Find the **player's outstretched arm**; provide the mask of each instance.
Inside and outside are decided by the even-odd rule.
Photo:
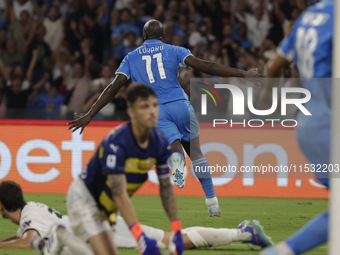
[[[258,109],[269,109],[271,105],[272,91],[272,87],[277,84],[269,79],[267,79],[265,82],[260,94],[258,102]],[[289,63],[286,59],[281,56],[277,54],[272,63],[268,66],[266,74],[266,78],[280,78],[283,68],[289,64]]]
[[[31,245],[30,244],[31,241],[34,236],[38,235],[38,233],[34,230],[29,230],[25,232],[24,237],[22,239],[16,236],[13,236],[0,241],[0,249],[3,248],[22,249],[32,249]]]
[[[73,131],[71,132],[73,132],[81,128],[81,130],[80,134],[82,133],[86,125],[90,124],[89,123],[96,114],[107,104],[111,101],[118,92],[121,87],[126,83],[127,79],[126,75],[118,74],[115,78],[104,90],[96,101],[92,106],[88,112],[84,114],[76,114],[77,119],[68,123],[69,127],[68,129]]]
[[[0,242],[4,242],[11,241],[19,238],[17,237],[19,236],[13,235],[15,236],[11,236],[4,239],[1,239]]]
[[[116,204],[121,214],[128,226],[135,224],[138,221],[134,208],[127,192],[127,184],[125,174],[113,174],[108,176],[108,178],[113,196]]]
[[[234,77],[249,78],[253,78],[257,79],[261,77],[261,76],[256,73],[252,71],[245,71],[240,69],[228,67],[224,65],[214,62],[206,61],[198,58],[192,55],[191,55],[185,58],[185,64],[196,69],[197,70],[208,74],[213,75],[224,77]]]
[[[183,239],[181,231],[181,223],[179,219],[178,220],[176,201],[174,191],[172,186],[168,175],[164,176],[159,176],[160,189],[160,193],[163,205],[164,208],[171,222],[172,233],[168,247],[168,251],[172,254],[173,253],[180,255],[183,253],[184,247]]]
[[[127,192],[127,184],[125,174],[112,174],[108,176],[108,181],[109,181],[114,200],[119,210],[125,221],[128,225],[132,234],[135,238],[137,242],[140,253],[144,255],[151,254],[160,255],[159,249],[157,248],[156,241],[147,237],[145,234],[141,225],[138,221],[135,211],[129,196]]]
[[[268,66],[266,74],[266,78],[279,78],[281,75],[283,68],[287,66],[289,63],[286,59],[281,56],[278,53],[270,65]]]
[[[174,191],[172,186],[170,180],[169,176],[161,176],[159,177],[160,189],[160,193],[163,205],[164,208],[170,220],[171,221],[178,220],[177,209],[176,201]]]

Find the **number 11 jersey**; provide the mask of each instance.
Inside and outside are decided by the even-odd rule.
[[[150,39],[145,41],[142,45],[127,55],[123,60],[116,72],[116,74],[122,74],[131,79],[133,83],[140,82],[152,87],[156,93],[159,103],[162,104],[178,100],[187,100],[188,98],[178,81],[178,68],[182,65],[184,65],[185,58],[192,54],[188,49],[163,43],[161,40]]]

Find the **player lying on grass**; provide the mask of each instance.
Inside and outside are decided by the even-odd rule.
[[[17,234],[13,236],[0,241],[0,248],[32,249],[30,242],[35,235],[38,241],[42,237],[46,237],[46,243],[49,242],[48,238],[52,236],[57,237],[59,241],[65,244],[68,248],[64,248],[62,254],[80,254],[81,250],[78,246],[78,239],[71,233],[69,233],[68,217],[51,208],[44,204],[35,202],[25,203],[20,185],[12,181],[4,181],[0,183],[0,212],[3,217],[10,220],[19,226]],[[227,245],[233,242],[241,241],[264,247],[272,244],[271,240],[265,234],[262,228],[257,221],[244,221],[239,225],[238,229],[196,227],[192,227],[182,230],[184,244],[186,249],[193,249],[201,247],[207,247]],[[114,228],[114,243],[119,248],[137,248],[137,244],[127,225],[121,216],[118,216]],[[165,244],[168,245],[172,233],[144,225],[142,226],[147,236]],[[54,227],[62,225],[66,228],[59,227],[59,228]]]

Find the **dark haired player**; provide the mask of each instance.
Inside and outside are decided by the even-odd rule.
[[[137,84],[130,87],[127,92],[128,111],[131,121],[112,130],[103,140],[80,176],[74,180],[69,189],[67,197],[67,206],[70,226],[76,236],[84,242],[88,242],[94,254],[102,255],[111,254],[119,254],[113,242],[111,224],[115,223],[118,210],[129,227],[137,242],[141,254],[160,254],[155,240],[148,238],[138,220],[130,198],[142,185],[147,179],[149,170],[156,165],[160,186],[160,194],[164,208],[171,222],[173,237],[171,241],[174,245],[177,254],[182,254],[184,247],[181,232],[181,223],[178,218],[175,196],[170,180],[169,168],[167,162],[171,154],[166,137],[156,128],[159,112],[158,100],[154,91],[148,86]]]
[[[3,218],[11,220],[14,224],[19,225],[16,235],[0,241],[0,248],[18,248],[27,249],[31,248],[30,243],[33,237],[38,236],[46,236],[49,232],[51,225],[56,224],[61,224],[63,225],[68,224],[67,218],[55,210],[41,203],[31,202],[26,203],[24,199],[22,190],[19,184],[18,184],[13,181],[4,181],[0,183],[0,212]]]
[[[64,255],[77,254],[81,255],[92,254],[88,246],[84,246],[84,243],[72,234],[69,224],[68,216],[64,215],[42,203],[32,202],[25,203],[20,185],[12,181],[4,181],[0,183],[0,210],[3,217],[11,220],[14,224],[19,225],[16,235],[0,240],[0,248],[32,249],[30,242],[34,238],[33,246],[38,250],[37,255],[59,254]],[[258,222],[254,221],[243,221],[237,229],[223,228],[210,228],[197,226],[184,229],[182,230],[185,249],[193,249],[203,247],[214,247],[228,244],[237,241],[249,242],[254,245],[265,247],[272,244],[271,240],[265,234]],[[138,246],[126,223],[121,216],[118,215],[115,226],[114,243],[119,248],[137,248]],[[144,225],[142,226],[147,236],[156,240],[159,245],[168,246],[172,236],[171,232],[165,232],[159,229]],[[42,239],[44,239],[43,244],[39,250],[39,245]]]

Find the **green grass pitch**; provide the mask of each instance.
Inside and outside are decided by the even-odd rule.
[[[302,226],[315,215],[327,209],[328,205],[328,200],[304,199],[285,199],[263,198],[236,198],[220,197],[219,201],[222,212],[221,218],[209,218],[203,197],[177,197],[179,216],[182,221],[183,228],[191,226],[222,227],[235,228],[239,223],[245,219],[256,219],[260,220],[267,234],[271,236],[274,242],[279,242],[292,234]],[[170,229],[169,223],[161,204],[160,198],[156,196],[135,196],[132,199],[140,221],[145,224],[160,228],[169,231]],[[206,248],[195,250],[185,251],[185,254],[212,255],[235,255],[258,254],[260,249],[251,250],[247,245],[239,243],[233,243],[232,245],[212,248]],[[35,201],[44,203],[66,214],[65,195],[45,194],[25,194],[26,201]],[[0,239],[10,236],[15,235],[17,226],[7,220],[0,219]],[[7,249],[0,249],[0,255],[18,255],[35,254],[34,251]],[[327,245],[323,245],[306,254],[309,255],[320,255],[327,254]],[[121,249],[119,254],[128,255],[138,255],[137,250]]]

